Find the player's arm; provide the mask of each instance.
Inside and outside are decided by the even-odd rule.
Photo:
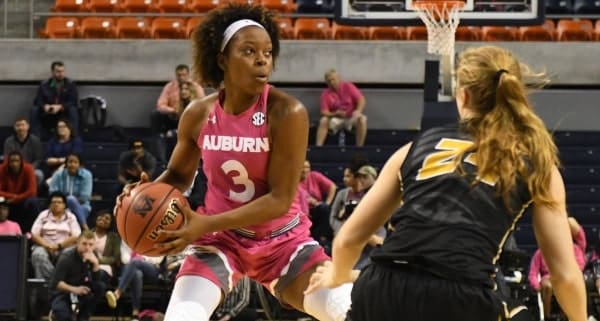
[[[174,186],[183,192],[191,186],[195,172],[198,168],[201,156],[201,152],[196,144],[196,140],[205,121],[208,113],[210,103],[215,100],[208,98],[193,101],[183,113],[178,124],[178,134],[177,141],[166,169],[155,181],[163,182]]]
[[[371,237],[389,218],[400,205],[402,200],[402,187],[398,176],[411,144],[409,143],[394,153],[384,166],[377,180],[365,196],[358,204],[352,215],[342,227],[334,240],[333,247],[333,276],[335,281],[339,281],[339,284],[352,280],[351,272],[363,249]]]
[[[551,170],[551,185],[550,190],[552,198],[556,201],[555,206],[534,205],[533,212],[533,222],[537,241],[544,258],[548,266],[555,296],[563,310],[571,321],[586,321],[586,298],[582,272],[578,268],[575,257],[565,203],[565,192],[563,180],[557,168],[553,166]]]
[[[267,178],[270,189],[268,193],[238,208],[208,218],[211,232],[248,226],[261,223],[280,216],[288,212],[290,206],[295,197],[297,188],[299,182],[308,142],[308,116],[305,107],[297,100],[278,91],[274,98],[278,98],[269,112],[271,150],[267,173]]]

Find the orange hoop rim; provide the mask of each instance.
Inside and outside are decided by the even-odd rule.
[[[445,10],[443,9],[449,10],[455,8],[461,10],[465,5],[465,1],[456,1],[446,0],[442,1],[438,0],[421,0],[419,1],[414,1],[412,4],[413,8],[420,10],[426,10],[435,8],[440,11]]]

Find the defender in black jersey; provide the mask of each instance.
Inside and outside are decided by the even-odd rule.
[[[461,54],[457,71],[457,104],[461,121],[456,125],[426,130],[413,142],[401,148],[388,160],[375,184],[359,204],[334,241],[333,262],[318,269],[312,276],[308,292],[320,287],[332,287],[357,277],[357,273],[351,270],[368,238],[376,228],[391,218],[393,231],[371,256],[373,263],[358,276],[352,294],[352,307],[346,320],[406,321],[495,321],[501,318],[509,319],[512,313],[496,290],[494,267],[501,253],[504,243],[529,206],[533,207],[533,221],[539,245],[546,257],[559,302],[570,320],[586,321],[586,301],[582,276],[574,259],[565,205],[564,185],[558,169],[557,149],[543,123],[533,111],[527,99],[522,73],[529,70],[504,49],[489,46],[467,50]]]

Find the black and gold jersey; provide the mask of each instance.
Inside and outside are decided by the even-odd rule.
[[[530,203],[530,195],[525,185],[520,182],[512,194],[511,205],[517,211],[509,211],[496,190],[496,177],[476,177],[476,151],[465,153],[461,161],[463,172],[458,171],[455,160],[459,152],[465,150],[473,145],[473,139],[460,130],[458,125],[445,127],[433,128],[422,133],[413,143],[400,171],[403,187],[403,205],[392,218],[393,231],[381,247],[372,254],[373,261],[391,264],[406,264],[426,270],[441,277],[479,284],[493,285],[494,264],[501,252],[502,245]]]

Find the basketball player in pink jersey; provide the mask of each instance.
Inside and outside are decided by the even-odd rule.
[[[208,14],[193,36],[195,73],[207,84],[220,90],[216,93],[192,102],[185,110],[179,123],[177,143],[165,172],[157,179],[185,191],[191,184],[200,159],[208,181],[204,207],[199,215],[189,208],[182,208],[187,223],[181,230],[166,233],[172,241],[158,245],[168,253],[179,253],[187,247],[189,254],[181,267],[165,317],[166,321],[206,321],[224,296],[244,274],[264,285],[283,303],[310,314],[320,320],[343,320],[350,303],[350,283],[303,296],[311,275],[317,267],[329,259],[317,242],[310,237],[310,219],[300,209],[296,194],[307,147],[308,117],[304,106],[294,98],[268,84],[279,49],[279,31],[271,13],[258,6],[232,4]]]

